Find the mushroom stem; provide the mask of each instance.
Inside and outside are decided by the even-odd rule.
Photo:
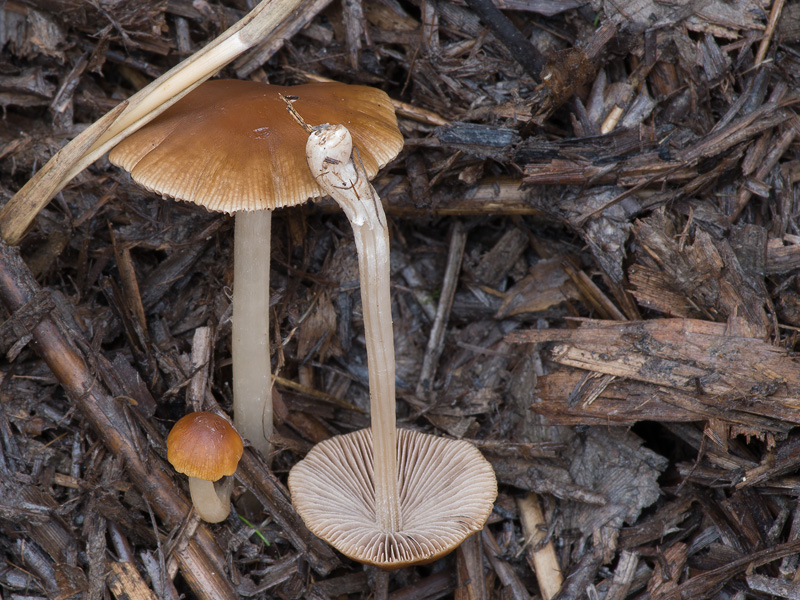
[[[271,371],[269,337],[269,297],[271,210],[258,210],[254,211],[238,211],[235,216],[234,251],[234,281],[232,337],[233,385],[233,407],[235,427],[265,458],[269,458],[273,422],[271,388]]]
[[[232,489],[232,478],[226,478],[219,487],[215,487],[215,483],[195,477],[189,477],[189,490],[196,513],[203,520],[210,523],[216,523],[224,521],[230,512],[230,496]]]
[[[322,125],[312,131],[306,146],[306,155],[310,169],[321,188],[341,206],[353,228],[358,255],[368,364],[373,452],[373,474],[377,525],[383,531],[391,533],[399,530],[401,525],[397,484],[397,437],[395,411],[395,367],[390,290],[389,240],[386,219],[381,202],[359,162],[359,168],[351,157],[352,139],[348,130],[342,125]]]

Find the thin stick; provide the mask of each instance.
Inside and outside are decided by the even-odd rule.
[[[557,559],[552,541],[548,541],[543,548],[536,548],[544,537],[544,533],[539,529],[546,523],[536,494],[530,493],[525,497],[517,500],[521,522],[525,536],[529,561],[534,569],[542,596],[544,600],[550,600],[556,596],[563,583],[563,576]]]
[[[448,257],[441,294],[424,356],[416,391],[418,395],[431,390],[438,363],[444,348],[444,338],[448,319],[451,310],[462,262],[465,245],[467,236],[461,221],[456,221],[451,230]]]
[[[472,9],[497,38],[508,50],[511,55],[538,84],[540,81],[540,73],[545,61],[538,51],[509,19],[489,0],[466,0],[467,5]]]
[[[483,528],[480,533],[482,539],[485,556],[494,570],[498,578],[505,588],[505,597],[514,600],[529,600],[531,596],[511,566],[501,558],[502,552],[493,534],[488,528]]]
[[[314,130],[311,126],[308,125],[296,110],[293,105],[293,102],[298,98],[295,96],[285,96],[279,93],[278,95],[285,103],[288,111],[290,115],[307,133],[311,134]]]
[[[187,403],[191,412],[202,411],[208,383],[209,368],[212,352],[211,327],[204,326],[196,329],[193,336],[191,360],[192,370],[192,378],[187,390]]]
[[[373,600],[388,600],[389,598],[388,589],[390,576],[389,572],[383,569],[376,568],[374,574],[375,574],[374,581],[374,591]]]
[[[769,19],[764,35],[760,43],[755,60],[755,65],[758,66],[764,61],[773,35],[780,18],[782,10],[785,0],[774,0]]]

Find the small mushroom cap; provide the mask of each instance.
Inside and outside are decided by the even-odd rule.
[[[348,434],[334,437],[319,443],[291,470],[288,481],[294,506],[310,530],[349,557],[360,562],[390,569],[431,561],[450,552],[471,534],[481,529],[492,510],[497,493],[497,485],[493,469],[474,446],[465,441],[448,439],[405,429],[398,429],[398,477],[400,500],[400,530],[392,533],[379,530],[376,524],[373,473],[372,434],[369,428]]]
[[[193,477],[209,481],[215,481],[225,476],[233,475],[243,452],[242,438],[226,419],[216,414],[208,412],[194,412],[186,415],[177,421],[167,437],[167,459],[177,472]]]
[[[343,124],[350,130],[369,178],[401,151],[403,142],[390,98],[381,89],[337,83],[317,83],[294,86],[276,86],[259,82],[235,80],[211,80],[203,83],[153,120],[118,144],[109,155],[111,162],[129,171],[135,181],[150,191],[201,205],[210,210],[230,213],[240,210],[262,210],[294,205],[324,194],[308,171],[304,149],[309,134],[293,120],[279,94],[295,98],[294,107],[310,127],[325,123]]]

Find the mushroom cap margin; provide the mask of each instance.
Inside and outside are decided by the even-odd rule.
[[[203,206],[210,210],[230,213],[275,208],[300,204],[311,198],[324,195],[308,171],[305,155],[305,144],[308,134],[291,118],[278,94],[295,97],[294,107],[310,126],[328,122],[344,124],[350,130],[369,178],[401,152],[403,141],[390,98],[381,89],[337,83],[316,83],[293,86],[277,86],[259,82],[221,79],[205,82],[116,146],[109,155],[110,162],[129,171],[135,181],[150,191]]]

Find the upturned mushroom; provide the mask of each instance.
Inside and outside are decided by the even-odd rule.
[[[371,428],[335,437],[316,445],[291,471],[288,482],[294,505],[310,530],[349,557],[385,568],[394,568],[435,559],[457,547],[466,537],[482,528],[491,511],[498,491],[493,469],[476,448],[469,443],[412,431],[397,430],[395,412],[395,361],[391,310],[388,229],[382,205],[358,156],[366,150],[360,145],[354,154],[352,138],[346,126],[325,124],[311,129],[306,148],[309,169],[320,186],[342,207],[353,228],[358,253],[370,389]]]
[[[271,209],[299,204],[324,194],[307,169],[304,150],[306,137],[287,114],[278,94],[292,95],[312,123],[331,121],[344,122],[351,127],[357,143],[364,148],[362,158],[365,169],[372,176],[399,152],[403,145],[389,97],[382,91],[370,87],[328,83],[293,86],[274,86],[253,81],[215,80],[204,83],[113,149],[109,160],[130,172],[134,180],[150,191],[204,206],[209,210],[235,213],[233,325],[232,355],[233,369],[234,423],[244,437],[266,457],[272,430],[272,409],[269,340],[269,268]]]
[[[205,521],[215,523],[225,520],[230,512],[230,497],[232,489],[232,476],[235,472],[243,452],[242,438],[226,419],[214,413],[206,412],[194,412],[186,415],[177,421],[167,437],[167,459],[177,472],[187,475],[189,479],[189,490],[195,510],[199,517]],[[214,485],[222,477],[229,477],[222,484]]]

